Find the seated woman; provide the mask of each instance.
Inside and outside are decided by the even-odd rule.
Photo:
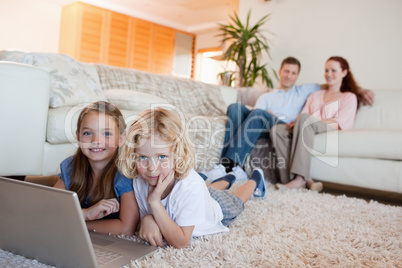
[[[276,125],[271,130],[271,138],[277,154],[278,159],[284,160],[285,166],[280,168],[280,179],[282,183],[275,186],[278,188],[284,187],[293,188],[308,188],[312,190],[321,191],[323,187],[322,183],[313,181],[310,177],[310,173],[311,151],[313,147],[314,134],[332,131],[349,129],[353,127],[356,112],[359,106],[359,101],[357,97],[358,86],[349,68],[349,64],[344,58],[335,56],[328,59],[325,66],[325,77],[327,84],[327,88],[313,93],[309,96],[301,113],[294,122],[284,125]]]

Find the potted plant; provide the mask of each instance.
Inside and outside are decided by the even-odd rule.
[[[221,83],[223,85],[228,86],[232,86],[232,85],[235,80],[235,73],[231,71],[225,71],[218,74],[218,79]]]
[[[226,71],[222,73],[230,73],[232,78],[235,73],[237,73],[238,87],[244,87],[253,86],[257,78],[261,76],[262,83],[272,88],[273,86],[272,80],[266,68],[266,64],[261,65],[260,60],[265,52],[269,57],[269,47],[267,38],[261,32],[262,25],[267,21],[270,14],[268,14],[261,19],[253,26],[249,26],[250,10],[247,16],[246,24],[243,24],[236,13],[232,16],[230,16],[232,23],[227,25],[219,24],[220,34],[217,35],[221,37],[221,45],[224,46],[230,44],[223,55],[223,60],[235,61],[238,71]],[[277,78],[277,75],[273,69],[273,72]]]

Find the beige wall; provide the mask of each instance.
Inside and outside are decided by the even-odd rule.
[[[298,83],[304,83],[313,82],[324,83],[324,65],[327,58],[334,55],[340,55],[347,59],[356,78],[362,87],[367,88],[379,89],[384,88],[401,89],[400,80],[402,69],[402,32],[400,28],[402,24],[402,1],[397,0],[274,0],[267,2],[260,0],[241,0],[239,12],[241,18],[245,19],[248,11],[252,9],[252,18],[253,24],[267,13],[271,13],[271,18],[266,27],[272,34],[267,36],[272,40],[271,61],[270,66],[278,69],[283,58],[290,55],[297,57],[302,62],[302,68]]]
[[[58,52],[59,37],[61,14],[61,4],[46,0],[15,0],[11,1],[7,0],[0,0],[0,50],[7,49],[16,49],[34,52],[47,52],[54,53]]]
[[[216,28],[216,29],[208,31],[204,31],[199,33],[197,33],[196,44],[196,49],[202,49],[215,48],[220,46],[220,38],[215,35],[218,34],[218,28]]]
[[[268,35],[272,41],[271,58],[269,66],[278,69],[282,59],[290,54],[298,58],[302,63],[302,70],[298,83],[314,82],[324,83],[323,70],[326,59],[332,55],[340,55],[346,58],[349,62],[358,82],[365,88],[401,88],[399,78],[402,71],[402,32],[399,28],[402,24],[402,0],[274,0],[267,2],[263,0],[240,0],[239,16],[244,20],[249,9],[252,10],[252,23],[267,13],[272,13],[271,19],[265,28],[273,34]],[[58,53],[58,49],[61,8],[68,0],[53,1],[47,0],[0,0],[0,49],[18,49],[30,51]],[[208,32],[197,37],[197,48],[215,47],[220,44],[212,32]]]

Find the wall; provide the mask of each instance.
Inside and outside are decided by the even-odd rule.
[[[402,0],[273,0],[269,2],[262,0],[240,0],[239,16],[244,20],[248,11],[252,10],[251,21],[255,23],[260,18],[266,14],[271,12],[271,18],[266,27],[272,34],[268,35],[272,42],[270,67],[278,69],[283,58],[292,55],[300,59],[303,65],[298,83],[315,82],[324,83],[323,72],[325,61],[329,56],[337,54],[345,57],[349,62],[358,82],[365,88],[401,88],[398,80],[401,71],[402,55],[400,51],[402,47],[402,32],[399,27],[402,23]],[[57,53],[58,48],[61,13],[61,7],[69,1],[61,0],[56,2],[48,0],[0,0],[0,50],[13,48],[30,51]],[[197,48],[216,47],[220,44],[212,32],[197,35]]]
[[[394,89],[402,89],[399,81],[402,59],[402,32],[399,28],[402,24],[402,1],[398,0],[275,0],[268,2],[261,0],[240,0],[239,15],[244,22],[248,12],[251,8],[251,20],[253,24],[267,13],[271,13],[271,18],[266,25],[265,30],[272,33],[266,35],[272,40],[271,59],[269,66],[278,69],[283,58],[291,55],[296,57],[301,61],[302,67],[298,83],[304,83],[313,82],[324,83],[324,65],[327,58],[334,55],[340,55],[347,59],[356,78],[362,87],[373,89],[389,88]]]
[[[7,0],[0,0],[0,46],[0,50],[7,49],[14,49],[23,50],[31,52],[43,52],[56,53],[58,52],[61,11],[62,4],[53,1],[45,0],[15,0],[11,1]]]
[[[215,29],[211,29],[210,31],[205,31],[197,33],[196,44],[196,49],[205,49],[219,47],[220,45],[220,38],[215,35],[218,34],[218,28]]]

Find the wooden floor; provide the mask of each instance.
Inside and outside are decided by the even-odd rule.
[[[377,201],[377,202],[389,205],[402,206],[402,195],[394,192],[389,192],[370,189],[363,188],[352,186],[343,185],[327,182],[323,182],[324,186],[323,192],[335,195],[345,195],[348,197],[353,197],[360,198],[364,199],[368,201],[373,200]]]

